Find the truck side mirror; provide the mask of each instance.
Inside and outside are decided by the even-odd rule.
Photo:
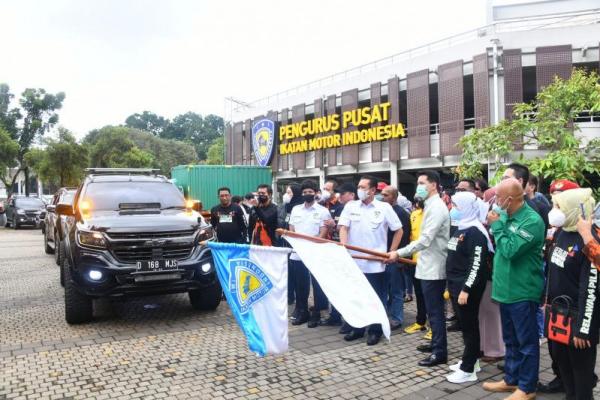
[[[59,203],[55,208],[56,213],[60,215],[71,216],[75,215],[74,214],[73,206],[71,204],[63,203]]]
[[[195,200],[192,208],[194,211],[201,212],[203,208],[202,202],[197,200]]]
[[[46,206],[46,210],[51,213],[55,212],[56,208],[56,206],[52,204],[50,204]]]

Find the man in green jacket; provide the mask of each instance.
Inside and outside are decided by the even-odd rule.
[[[506,347],[505,366],[505,377],[501,382],[484,382],[483,389],[494,392],[513,392],[507,399],[514,400],[535,398],[539,368],[539,344],[536,311],[541,299],[544,283],[542,265],[542,253],[545,235],[545,227],[540,215],[525,203],[522,186],[515,178],[503,180],[497,190],[495,209],[489,213],[488,220],[496,245],[494,260],[492,299],[500,303],[503,337]]]

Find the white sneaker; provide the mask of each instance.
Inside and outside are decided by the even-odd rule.
[[[452,365],[448,368],[452,371],[460,371],[460,369],[462,362],[460,361],[455,364]],[[474,372],[476,373],[481,372],[481,368],[480,365],[479,360],[477,360],[474,367]]]
[[[468,382],[473,382],[478,380],[477,376],[475,372],[471,373],[468,373],[463,371],[459,369],[459,370],[454,372],[446,377],[446,378],[450,383],[459,384],[465,383]]]

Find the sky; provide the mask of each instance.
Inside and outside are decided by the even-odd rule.
[[[247,102],[429,42],[485,25],[485,0],[361,0],[251,0],[211,1],[191,0],[0,0],[0,82],[8,83],[16,97],[26,88],[43,88],[52,93],[62,91],[67,94],[60,113],[60,124],[81,138],[91,130],[107,125],[122,124],[128,115],[147,110],[169,118],[190,111],[205,114],[225,114],[225,96]]]

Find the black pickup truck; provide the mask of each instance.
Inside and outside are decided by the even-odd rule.
[[[96,298],[150,295],[187,292],[193,308],[203,310],[215,310],[222,299],[222,291],[216,274],[210,249],[206,245],[206,241],[213,239],[213,231],[200,214],[193,202],[187,201],[176,187],[165,177],[157,174],[155,170],[141,169],[90,169],[84,181],[78,189],[72,202],[56,204],[55,213],[65,217],[63,237],[60,242],[62,255],[61,270],[65,293],[65,318],[69,324],[88,322],[93,318],[92,300]]]

